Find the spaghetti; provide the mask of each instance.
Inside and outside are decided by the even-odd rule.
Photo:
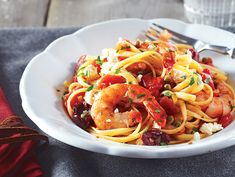
[[[65,82],[66,91],[63,97],[63,102],[66,110],[70,118],[80,127],[86,130],[96,137],[106,139],[117,142],[144,145],[159,145],[176,144],[195,141],[195,137],[204,138],[219,131],[230,124],[233,120],[232,114],[234,106],[234,92],[231,86],[227,82],[227,77],[225,73],[214,66],[211,58],[204,58],[200,60],[197,53],[191,46],[180,44],[173,44],[166,40],[160,38],[156,41],[142,41],[138,40],[134,42],[124,39],[119,40],[115,48],[104,48],[100,56],[82,56],[84,61],[76,66],[72,82]]]

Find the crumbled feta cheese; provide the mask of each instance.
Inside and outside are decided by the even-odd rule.
[[[106,122],[111,122],[111,119],[106,119]]]
[[[109,73],[111,70],[111,69],[115,63],[110,62],[106,62],[102,64],[102,66],[101,73],[105,75]]]
[[[106,48],[102,50],[102,58],[107,58],[107,62],[104,62],[101,67],[102,69],[101,68],[101,73],[104,74],[104,75],[109,73],[111,69],[118,61],[117,54],[116,55],[116,50],[114,49],[108,48]]]
[[[81,118],[85,118],[87,116],[88,112],[87,110],[84,110],[81,115]]]
[[[114,111],[114,113],[119,113],[119,111],[117,107]]]
[[[137,81],[140,82],[141,82],[141,80],[143,76],[144,75],[140,74],[137,76]]]
[[[158,123],[154,121],[153,124],[153,128],[160,129],[162,128],[157,124]]]
[[[193,141],[199,141],[200,140],[200,136],[199,132],[195,132],[193,136]]]
[[[90,90],[92,91],[86,92],[85,93],[85,94],[84,98],[85,102],[89,104],[90,105],[92,105],[94,101],[94,91]]]
[[[207,133],[205,134],[211,135],[215,132],[219,131],[223,129],[222,125],[215,122],[216,123],[205,123],[201,126],[200,131],[203,133]]]
[[[174,69],[172,71],[173,76],[172,77],[176,83],[177,83],[181,82],[186,79],[186,73],[182,71]]]
[[[106,48],[102,50],[102,57],[103,57],[107,58],[108,62],[117,62],[118,61],[117,58],[116,50],[111,48]]]

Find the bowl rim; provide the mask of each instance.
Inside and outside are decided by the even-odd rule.
[[[50,126],[46,125],[45,122],[40,120],[40,116],[34,113],[27,99],[27,95],[25,85],[27,75],[31,66],[40,58],[47,54],[47,53],[51,48],[55,47],[58,42],[64,39],[70,38],[78,35],[84,31],[91,28],[102,25],[113,23],[122,23],[123,21],[150,22],[158,20],[170,21],[184,25],[196,25],[194,24],[188,24],[179,20],[164,18],[146,20],[135,18],[130,18],[126,19],[119,19],[106,21],[90,25],[83,28],[71,34],[63,36],[55,40],[46,47],[46,49],[37,55],[29,62],[24,71],[19,86],[20,94],[22,101],[22,106],[25,112],[30,119],[43,131],[47,134],[56,139],[60,141],[75,147],[78,147],[85,150],[89,150],[95,152],[119,156],[139,158],[161,158],[182,157],[196,155],[205,153],[217,150],[231,146],[235,144],[235,130],[226,133],[225,138],[219,137],[205,141],[202,141],[188,145],[181,144],[179,145],[174,145],[174,147],[169,148],[169,146],[158,146],[153,148],[150,146],[144,146],[132,145],[126,144],[118,147],[116,142],[109,142],[110,145],[108,146],[98,141],[90,141],[86,139],[81,137],[77,137],[78,141],[76,143],[71,140],[70,141],[67,137],[66,141],[60,136],[58,136],[55,132],[50,130]],[[230,32],[219,29],[223,32],[234,34]],[[218,29],[214,27],[208,26],[210,28],[218,30]],[[103,139],[100,141],[109,141]],[[207,26],[205,25],[198,25],[201,26]]]

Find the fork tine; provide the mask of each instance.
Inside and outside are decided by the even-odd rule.
[[[147,31],[145,34],[145,36],[151,40],[155,40],[153,41],[157,40],[157,37],[153,35],[149,32]]]
[[[154,39],[152,40],[156,40],[159,35],[157,35],[161,33],[159,30],[152,27],[150,27],[148,31],[147,30],[148,36],[147,37],[151,38],[152,36],[156,38]],[[177,38],[179,37],[172,36],[170,40],[171,41],[177,43],[182,43],[187,44],[187,41],[185,41],[181,39]]]
[[[197,40],[187,36],[181,34],[177,32],[171,30],[167,28],[162,26],[155,23],[153,23],[153,25],[163,30],[166,30],[173,34],[175,36],[184,40],[185,41],[189,42],[193,42],[197,41]]]

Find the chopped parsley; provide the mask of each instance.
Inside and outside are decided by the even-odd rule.
[[[235,105],[232,105],[231,101],[229,101],[230,107],[230,109],[232,112],[235,107]]]
[[[144,71],[138,71],[137,75],[143,75]]]
[[[98,56],[96,62],[96,64],[101,65],[104,63],[102,62],[100,56]]]
[[[168,97],[172,97],[172,93],[169,91],[165,91],[164,93],[163,91],[163,95]]]
[[[88,69],[85,73],[85,76],[90,77],[90,71]]]
[[[169,116],[168,118],[167,116],[167,125],[169,125],[174,121],[174,117],[173,116]]]
[[[85,68],[85,65],[84,67],[80,67],[77,71],[77,73]]]
[[[130,82],[129,80],[128,84],[132,84],[131,80]]]
[[[188,77],[185,75],[184,75],[179,78],[185,79]]]
[[[133,101],[129,96],[128,99],[131,105],[133,102]]]
[[[86,75],[82,72],[80,73],[78,73],[77,76],[82,76]]]
[[[115,74],[119,74],[120,73],[120,69],[116,69],[115,72]]]
[[[173,125],[176,127],[179,127],[181,124],[181,122],[179,121],[174,121]]]
[[[87,88],[87,92],[88,92],[95,88],[94,84],[93,86],[92,84],[91,86]]]
[[[82,72],[81,71],[86,67],[80,67],[77,71],[77,76],[83,76],[86,75]]]
[[[156,109],[155,111],[156,113],[160,113],[161,112],[160,109]]]
[[[137,97],[137,99],[141,98],[145,96],[145,94],[138,94]]]
[[[191,133],[194,134],[196,132],[198,132],[198,129],[195,127],[193,127]]]
[[[233,105],[230,106],[231,112],[235,107],[234,105]]]
[[[189,84],[191,87],[195,82],[194,77],[191,77]]]
[[[210,78],[208,78],[210,77],[206,78],[204,82],[207,84],[210,82]]]

